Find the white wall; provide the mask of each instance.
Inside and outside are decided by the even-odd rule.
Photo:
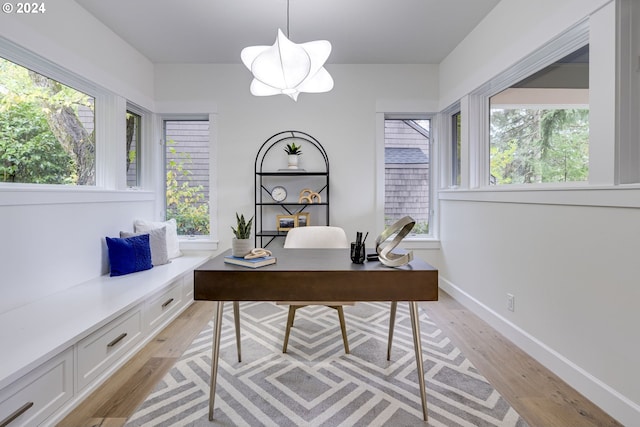
[[[156,65],[156,101],[159,111],[165,113],[188,111],[206,113],[197,109],[216,109],[218,121],[217,129],[218,227],[221,250],[229,248],[232,235],[229,227],[235,224],[235,212],[252,215],[254,210],[254,163],[257,150],[264,141],[275,133],[285,130],[297,130],[306,132],[317,138],[327,151],[330,163],[331,203],[330,209],[331,223],[344,228],[349,236],[355,237],[356,230],[370,232],[369,243],[381,230],[376,230],[375,199],[376,111],[382,106],[394,109],[424,107],[433,112],[437,106],[437,67],[426,65],[328,65],[327,69],[336,81],[332,92],[321,94],[301,94],[296,102],[284,96],[256,98],[249,93],[250,73],[243,65]]]
[[[623,190],[604,187],[597,190],[551,191],[443,191],[440,195],[441,239],[441,286],[462,301],[532,355],[625,425],[636,425],[640,416],[640,390],[637,386],[636,360],[640,350],[637,328],[640,266],[636,259],[640,249],[640,189],[636,187]],[[599,25],[592,35],[597,44],[613,33],[613,25],[601,25],[613,16],[614,5],[604,0],[575,1],[549,1],[503,0],[490,14],[440,66],[441,107],[448,105],[502,72],[570,26],[592,14]],[[610,150],[614,145],[615,131],[605,123],[598,122],[597,144]],[[515,312],[507,311],[507,293],[515,294]],[[613,158],[595,160],[611,169]],[[470,134],[468,144],[478,144],[478,136]],[[602,120],[603,116],[594,112],[594,120]],[[592,61],[601,60],[602,56],[594,55]],[[594,65],[610,67],[609,63]]]
[[[154,196],[150,193],[131,193],[94,189],[42,191],[34,187],[18,189],[4,184],[0,189],[0,313],[108,272],[105,236],[117,236],[120,230],[131,230],[134,218],[154,218]],[[46,4],[47,13],[39,15],[0,14],[0,37],[29,50],[45,60],[77,75],[84,80],[147,108],[153,109],[153,65],[144,57],[120,39],[71,0],[58,0]],[[104,143],[114,142],[112,137]]]
[[[119,237],[119,230],[132,231],[134,218],[153,218],[153,203],[147,200],[141,201],[115,195],[114,200],[105,201],[103,197],[96,201],[87,201],[87,197],[75,198],[76,201],[21,205],[0,205],[0,270],[2,274],[0,289],[3,296],[0,300],[0,313],[37,299],[42,298],[108,272],[108,256],[104,236]],[[47,198],[41,194],[34,194],[33,198]]]
[[[640,265],[636,260],[640,247],[640,227],[638,209],[465,201],[442,200],[441,204],[442,224],[442,261],[440,271],[444,287],[461,297],[473,299],[488,320],[536,357],[590,397],[604,397],[597,387],[609,387],[636,404],[640,399],[636,382],[631,379],[629,368],[634,364],[640,349],[637,332]],[[516,307],[514,313],[507,310],[507,292],[515,295]],[[640,197],[639,190],[628,193],[630,197]],[[571,370],[586,371],[591,378],[579,378],[584,373]]]

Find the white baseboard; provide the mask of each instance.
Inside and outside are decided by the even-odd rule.
[[[473,312],[524,351],[558,376],[564,381],[625,426],[638,426],[640,418],[640,406],[632,401],[534,337],[506,319],[443,277],[439,277],[439,286],[452,297]]]

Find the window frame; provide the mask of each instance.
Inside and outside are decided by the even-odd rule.
[[[202,121],[207,120],[209,124],[209,234],[192,236],[186,235],[178,235],[181,250],[216,250],[218,241],[217,226],[217,176],[215,172],[217,169],[217,147],[215,142],[217,139],[217,118],[215,113],[191,113],[187,114],[181,113],[165,113],[158,115],[158,123],[157,127],[161,142],[162,149],[160,170],[158,174],[160,177],[160,184],[157,186],[159,205],[162,220],[166,219],[166,164],[167,160],[166,153],[167,148],[165,138],[165,123],[168,121]]]
[[[438,113],[435,118],[437,133],[435,137],[437,141],[441,141],[436,146],[440,145],[440,157],[438,158],[439,168],[441,172],[439,176],[440,180],[439,190],[454,190],[464,186],[463,182],[465,174],[465,158],[464,153],[466,149],[464,142],[464,127],[466,123],[463,119],[465,112],[463,112],[463,102],[456,102]],[[461,117],[459,134],[460,140],[460,151],[458,160],[454,154],[456,147],[456,133],[454,129],[456,125],[454,119],[455,115]],[[460,177],[460,183],[456,184],[456,171]],[[458,163],[454,165],[457,159]]]
[[[640,184],[640,121],[636,120],[640,113],[640,73],[638,73],[638,57],[631,52],[637,52],[640,48],[640,6],[635,0],[621,0],[616,3],[616,24],[618,32],[616,63],[617,77],[615,90],[618,97],[616,105],[616,140],[618,149],[616,155],[617,167],[615,179],[617,185],[635,185]]]
[[[461,173],[462,165],[461,161],[462,145],[462,112],[458,109],[457,111],[449,115],[448,115],[451,134],[449,139],[450,143],[451,157],[450,166],[451,170],[450,177],[450,188],[456,188],[460,186],[462,181]]]
[[[640,208],[640,201],[629,196],[640,188],[640,156],[634,156],[640,151],[636,150],[623,161],[619,157],[629,149],[629,145],[637,144],[637,133],[628,131],[629,127],[640,128],[638,121],[629,124],[629,115],[621,114],[619,110],[630,107],[619,95],[633,90],[640,94],[640,76],[627,70],[619,78],[621,63],[620,50],[634,45],[632,26],[613,27],[611,22],[629,18],[634,22],[640,21],[640,7],[634,9],[633,17],[620,12],[633,3],[626,0],[621,0],[618,8],[607,8],[591,15],[546,43],[537,51],[525,53],[522,61],[460,98],[462,114],[462,186],[456,189],[440,188],[439,200],[469,202],[604,207]],[[487,96],[503,89],[505,77],[536,62],[543,67],[587,42],[590,46],[589,84],[590,108],[590,172],[589,181],[584,183],[493,186],[479,184],[483,169],[487,172],[484,176],[488,180],[488,121],[483,121],[483,93]],[[620,180],[621,172],[626,172],[636,176],[637,182],[624,182]],[[636,103],[630,114],[636,118],[640,108]],[[621,132],[627,136],[635,134],[635,138],[621,139]],[[563,49],[550,57],[550,49]],[[487,135],[483,145],[482,135]],[[566,43],[574,43],[567,49]],[[489,111],[487,101],[484,110]],[[484,149],[487,155],[483,157]]]
[[[521,61],[492,79],[474,91],[469,96],[469,113],[468,117],[469,135],[477,135],[478,140],[468,143],[477,146],[476,150],[469,150],[471,172],[469,185],[470,189],[476,188],[488,191],[544,189],[573,188],[586,186],[590,180],[583,182],[536,183],[526,184],[511,184],[504,186],[490,185],[490,141],[489,132],[490,110],[490,98],[589,43],[589,24],[586,20],[579,23],[525,58]],[[592,160],[590,155],[589,163],[591,175],[591,168]],[[590,153],[592,143],[590,136]]]
[[[96,173],[95,186],[72,186],[60,184],[0,183],[0,206],[79,203],[94,202],[116,202],[136,200],[144,201],[155,199],[152,191],[141,191],[131,192],[126,189],[126,178],[118,178],[117,172],[125,159],[118,159],[118,144],[109,144],[104,141],[118,140],[124,132],[124,120],[117,120],[126,112],[126,100],[80,76],[4,38],[0,36],[0,56],[8,60],[91,96],[95,99],[95,109],[94,113],[96,150],[95,157]]]
[[[129,186],[126,169],[125,172],[125,177],[126,187],[131,190],[134,190],[142,188],[143,167],[143,163],[145,134],[145,126],[148,118],[146,112],[139,107],[127,102],[125,118],[127,113],[133,114],[139,117],[139,123],[137,127],[136,134],[137,139],[136,150],[136,186]],[[126,144],[125,146],[125,153],[126,151]],[[126,131],[125,136],[126,138]]]
[[[164,217],[164,191],[166,178],[163,174],[164,147],[161,142],[162,113],[153,113],[130,102],[126,99],[0,36],[0,55],[6,59],[94,97],[95,105],[96,180],[94,186],[72,186],[57,184],[0,183],[0,206],[19,206],[56,204],[141,202],[152,202],[158,219]],[[217,220],[217,146],[217,115],[214,107],[211,113],[197,115],[209,119],[210,159],[210,234],[206,239],[180,240],[181,250],[217,250],[218,241]],[[125,172],[126,168],[125,144],[110,144],[109,141],[122,141],[126,134],[126,123],[123,119],[129,107],[142,116],[139,187],[127,189]],[[169,114],[168,118],[194,117],[194,114]],[[185,109],[182,104],[173,110]]]
[[[584,62],[570,63],[564,61],[569,57],[588,55],[589,43],[571,52],[566,56],[544,67],[489,97],[488,126],[490,130],[495,128],[494,116],[519,115],[530,118],[537,114],[552,111],[580,111],[582,115],[586,110],[586,139],[581,139],[582,143],[573,148],[589,148],[589,120],[588,79],[586,88],[580,84],[564,84],[560,86],[539,86],[535,82],[542,74],[542,80],[549,74],[559,71],[562,73],[571,72],[571,79],[583,84],[585,66]],[[561,170],[551,168],[551,158],[547,162],[531,158],[529,163],[535,170],[531,177],[533,182],[510,183],[498,182],[500,175],[504,178],[527,181],[526,176],[517,174],[503,176],[503,170],[492,170],[491,156],[489,156],[490,185],[503,186],[524,185],[528,186],[564,184],[573,185],[587,182],[589,177],[588,160],[586,174],[578,179],[550,179],[548,174],[560,174]],[[563,99],[563,103],[553,99],[556,94],[555,90],[565,90],[568,95],[578,97],[569,102]],[[496,135],[496,142],[489,136],[490,149],[497,148],[495,153],[499,155],[505,153],[497,145],[493,147],[492,142],[503,143],[505,140]],[[583,165],[577,157],[571,157],[570,161],[575,166]],[[550,147],[553,152],[558,149],[555,138]],[[509,132],[512,128],[505,126],[497,130],[498,135],[502,130]],[[521,141],[518,141],[518,151],[521,147]],[[582,152],[578,150],[571,153],[576,154]],[[589,62],[586,66],[588,74]],[[530,101],[535,97],[535,102]],[[565,163],[565,175],[567,171]]]
[[[44,77],[54,81],[83,94],[93,98],[94,107],[93,116],[95,141],[94,173],[95,179],[94,184],[88,185],[46,184],[19,182],[12,183],[0,182],[0,189],[17,187],[42,189],[53,188],[69,188],[98,189],[105,186],[99,179],[100,175],[99,158],[100,149],[98,139],[99,132],[98,121],[103,119],[104,115],[98,116],[105,108],[104,101],[106,92],[102,91],[85,79],[67,71],[56,65],[0,37],[0,57],[18,66],[34,72]]]
[[[385,194],[385,119],[405,119],[430,120],[429,191],[429,207],[430,211],[429,228],[429,233],[425,235],[413,236],[408,236],[403,239],[403,246],[409,249],[437,249],[441,246],[438,238],[439,232],[438,201],[439,153],[437,141],[439,136],[438,131],[438,114],[430,112],[388,112],[376,112],[376,115],[376,194],[376,228],[382,230],[386,229],[384,218]]]

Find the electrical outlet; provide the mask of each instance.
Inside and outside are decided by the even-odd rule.
[[[508,292],[507,297],[507,309],[510,311],[514,312],[514,310],[515,298],[513,294],[509,294]]]

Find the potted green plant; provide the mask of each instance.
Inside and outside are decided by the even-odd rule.
[[[301,145],[296,145],[294,141],[290,144],[287,144],[284,150],[288,155],[288,169],[298,169],[298,158],[302,153],[301,149]]]
[[[238,257],[243,257],[249,253],[253,249],[253,245],[251,239],[250,240],[253,217],[247,221],[245,219],[243,214],[239,215],[236,211],[237,228],[231,227],[235,237],[232,240],[232,255]]]

